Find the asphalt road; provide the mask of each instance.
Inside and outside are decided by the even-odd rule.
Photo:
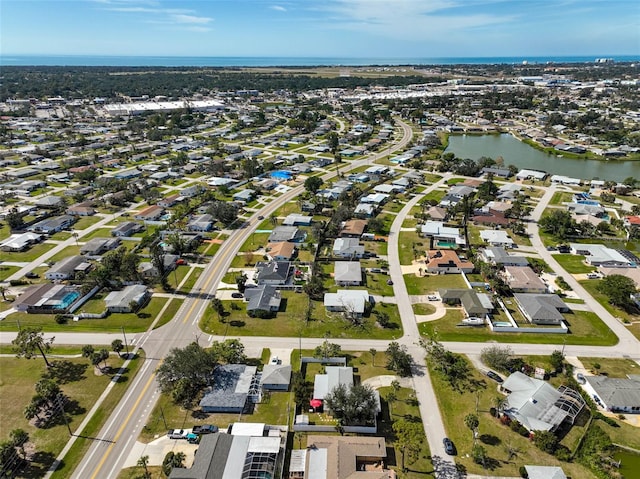
[[[92,479],[117,476],[132,444],[138,437],[152,410],[158,397],[158,388],[155,379],[155,372],[162,359],[173,348],[185,346],[199,337],[201,342],[214,338],[202,338],[198,323],[223,276],[246,238],[255,230],[260,222],[257,218],[258,214],[267,217],[283,205],[303,192],[305,188],[301,186],[295,188],[275,199],[260,210],[252,215],[245,228],[234,230],[208,265],[172,321],[161,328],[143,334],[135,346],[144,348],[147,360],[120,402],[102,429],[72,476],[78,479]],[[395,144],[379,152],[348,164],[342,173],[370,163],[403,148],[411,141],[413,134],[411,127],[403,122],[398,122],[403,132],[402,138]],[[287,339],[283,343],[291,342],[291,338],[253,338],[251,342],[257,341],[260,346],[274,346],[281,339]],[[331,179],[337,173],[331,172],[322,176],[323,180]]]

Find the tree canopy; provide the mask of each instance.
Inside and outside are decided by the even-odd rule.
[[[636,293],[637,289],[635,283],[632,279],[622,275],[617,275],[609,275],[602,279],[598,286],[598,290],[607,296],[610,303],[626,310],[632,308],[634,304],[631,298],[632,294]]]
[[[30,359],[39,353],[41,354],[47,367],[52,367],[45,354],[45,353],[50,351],[51,345],[55,338],[44,340],[44,334],[41,327],[25,327],[19,330],[17,337],[12,342],[17,357],[23,357]]]
[[[325,408],[329,408],[334,416],[342,421],[342,425],[367,425],[372,423],[377,411],[377,399],[374,391],[369,385],[357,384],[353,384],[349,389],[345,384],[340,384],[333,389],[324,399]]]

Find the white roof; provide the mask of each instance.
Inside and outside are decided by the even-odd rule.
[[[571,243],[570,248],[574,251],[584,251],[588,252],[589,262],[593,264],[611,262],[616,262],[630,264],[630,261],[617,251],[601,244],[579,244]]]
[[[265,423],[241,423],[235,422],[232,427],[231,434],[235,436],[241,436],[262,437],[264,432]]]
[[[528,479],[566,479],[567,477],[561,467],[553,466],[524,465],[524,467],[527,473]]]
[[[254,437],[256,436],[250,438],[248,447],[247,452],[264,453],[278,453],[280,448],[280,436],[260,437]]]
[[[324,307],[343,307],[348,306],[350,311],[357,313],[364,313],[365,305],[369,300],[369,294],[367,290],[339,290],[335,293],[325,293],[324,298]]]
[[[514,242],[504,230],[484,230],[479,232],[482,239],[486,242],[490,243],[494,243],[513,244]]]
[[[308,479],[327,479],[328,457],[328,450],[324,448],[315,448],[309,450],[309,465],[308,472],[309,470],[309,475]]]
[[[291,455],[289,470],[291,472],[304,472],[306,466],[307,450],[305,449],[302,450],[298,449],[296,450],[292,450]]]

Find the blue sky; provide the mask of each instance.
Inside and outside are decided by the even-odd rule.
[[[607,55],[640,55],[640,0],[290,0],[286,1],[250,0],[0,0],[0,50],[1,54],[205,56],[393,57],[398,58],[423,57]]]

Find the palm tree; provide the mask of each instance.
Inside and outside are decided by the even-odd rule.
[[[387,394],[387,398],[386,398],[388,406],[389,406],[389,416],[391,420],[392,412],[392,404],[397,400],[397,396],[395,391],[393,390]]]
[[[369,351],[370,354],[372,359],[372,366],[376,367],[375,366],[375,357],[377,353],[377,351],[375,348],[371,348]]]
[[[2,286],[0,286],[0,293],[2,296],[3,301],[6,301],[6,287]]]
[[[150,479],[150,475],[148,470],[149,456],[147,455],[143,455],[145,456],[142,456],[138,459],[137,464],[138,467],[142,467],[144,469],[144,473],[145,479]]]

